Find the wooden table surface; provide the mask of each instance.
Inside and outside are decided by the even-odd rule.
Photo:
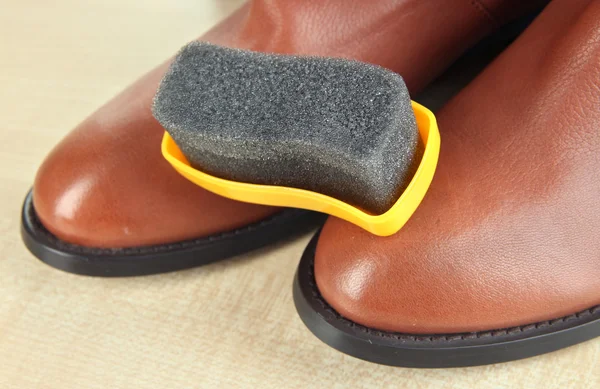
[[[432,370],[393,368],[363,362],[330,349],[309,333],[295,313],[290,286],[296,265],[309,236],[219,264],[171,274],[127,279],[100,279],[70,275],[45,266],[26,251],[19,236],[21,202],[43,157],[70,129],[113,95],[239,6],[240,0],[0,0],[0,224],[0,388],[189,388],[193,387],[294,388],[398,387],[403,388],[571,388],[600,386],[600,339],[547,355],[505,364],[471,368]]]

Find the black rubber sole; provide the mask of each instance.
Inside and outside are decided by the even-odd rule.
[[[248,252],[304,232],[316,227],[324,222],[326,215],[295,209],[286,209],[262,221],[231,231],[198,239],[167,244],[130,248],[110,249],[92,248],[70,244],[61,240],[48,231],[39,220],[34,210],[31,190],[25,199],[22,211],[21,235],[24,243],[31,253],[43,262],[55,268],[68,272],[82,275],[108,277],[119,277],[147,275],[175,271],[200,266]]]
[[[303,322],[314,335],[328,345],[346,354],[368,361],[386,365],[419,368],[438,368],[476,366],[510,361],[530,357],[564,348],[600,336],[600,305],[581,312],[553,320],[516,327],[490,331],[456,334],[415,335],[382,331],[366,327],[344,318],[331,307],[321,296],[316,285],[313,268],[315,251],[319,233],[317,233],[304,252],[294,280],[293,293],[296,308]]]

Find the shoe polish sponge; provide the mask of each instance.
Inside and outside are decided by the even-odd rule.
[[[382,214],[393,205],[409,183],[418,165],[421,151],[419,134],[409,94],[401,76],[378,66],[346,59],[268,54],[193,42],[181,50],[162,81],[154,100],[152,113],[173,139],[193,167],[206,173],[229,180],[247,183],[299,188],[331,196],[373,214]]]

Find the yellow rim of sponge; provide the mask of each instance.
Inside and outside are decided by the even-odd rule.
[[[262,185],[232,181],[210,175],[192,167],[168,133],[164,134],[161,148],[163,156],[179,173],[192,182],[208,190],[221,196],[239,201],[272,206],[298,208],[320,212],[332,215],[352,223],[376,235],[383,236],[389,236],[400,230],[413,214],[423,199],[432,181],[437,165],[440,147],[440,137],[439,132],[434,114],[423,106],[413,101],[412,104],[421,138],[425,147],[421,162],[413,178],[405,190],[393,206],[383,214],[373,215],[342,201],[326,195],[302,189],[278,186]]]

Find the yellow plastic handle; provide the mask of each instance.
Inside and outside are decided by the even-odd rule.
[[[416,102],[412,102],[413,108],[421,138],[425,147],[421,162],[414,176],[404,192],[390,209],[381,215],[372,215],[340,200],[318,193],[302,189],[278,186],[261,185],[232,181],[210,175],[193,168],[184,156],[169,134],[165,132],[162,142],[162,153],[165,159],[183,176],[194,183],[221,196],[244,202],[275,206],[298,208],[316,211],[329,214],[353,223],[376,235],[383,236],[389,236],[400,230],[413,214],[423,199],[432,181],[437,165],[440,147],[440,136],[435,117],[431,111]]]

